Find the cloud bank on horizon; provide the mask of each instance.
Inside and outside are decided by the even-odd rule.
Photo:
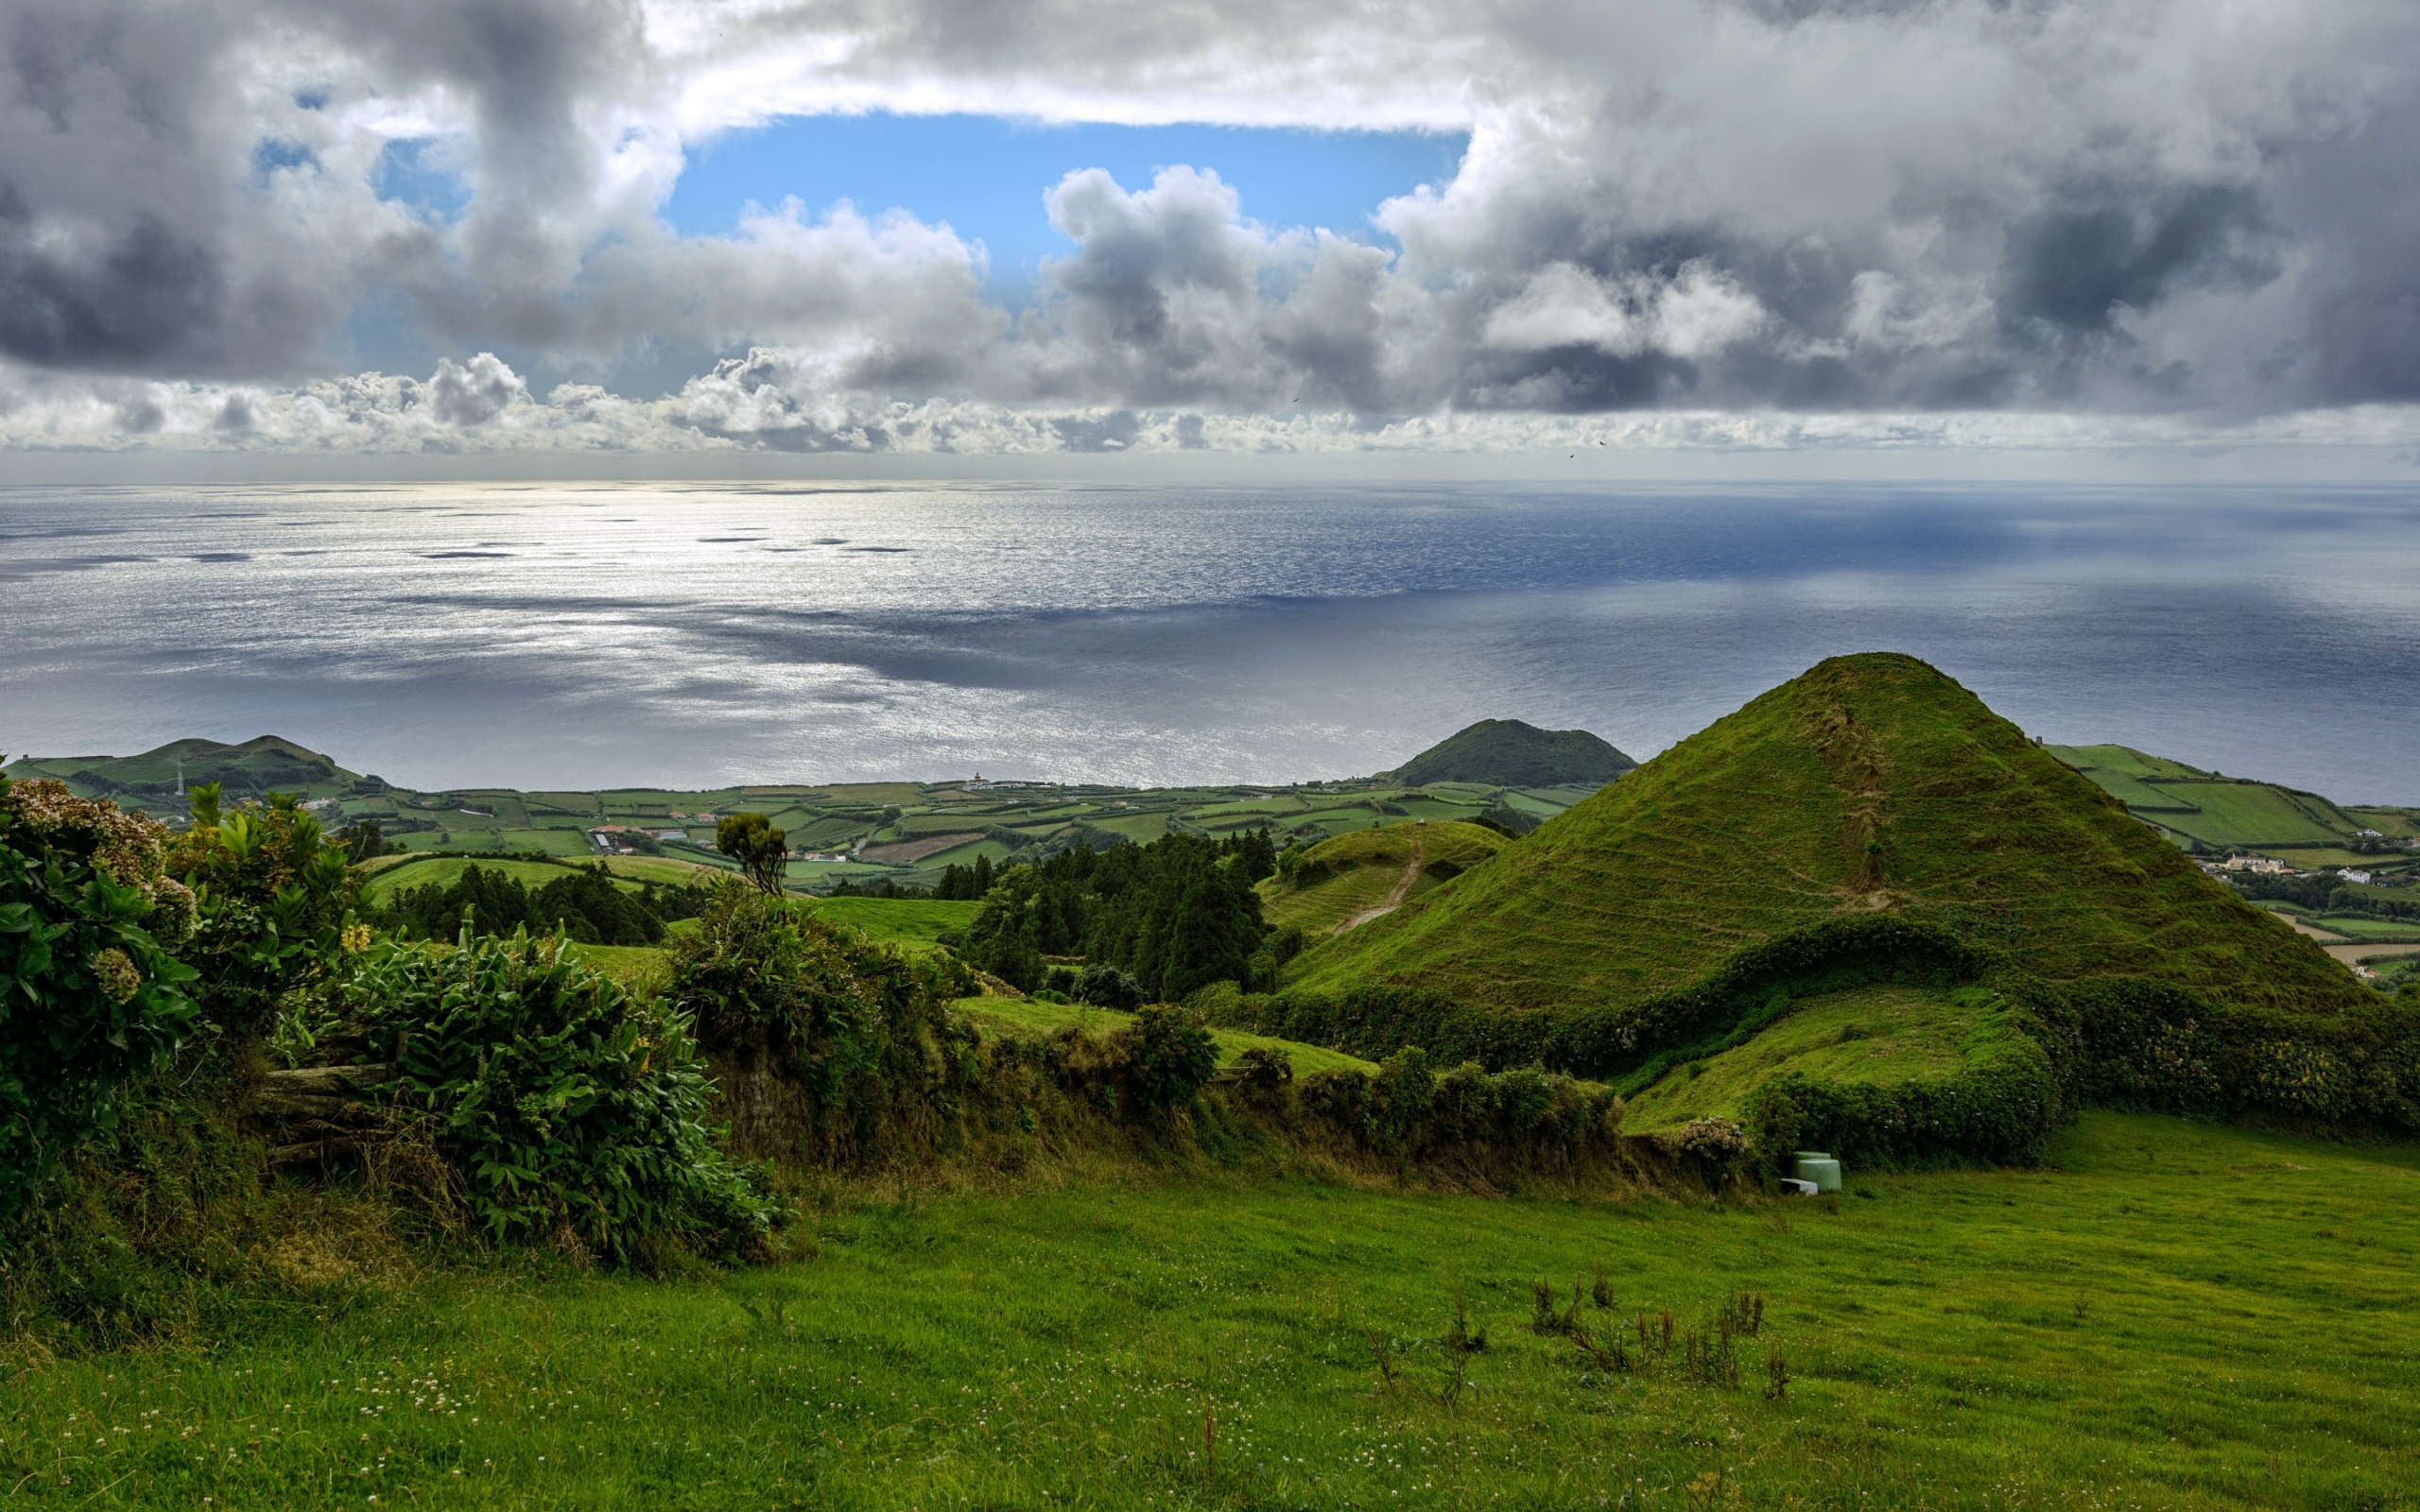
[[[389,453],[532,449],[945,453],[1556,447],[1582,436],[1632,445],[2077,444],[2106,438],[2420,438],[2420,10],[2404,0],[1522,0],[1495,5],[1064,0],[16,0],[0,18],[0,446]],[[691,154],[723,135],[788,117],[871,112],[1098,122],[1467,132],[1458,168],[1345,228],[1265,225],[1212,163],[1166,166],[1147,184],[1083,168],[1032,189],[1069,250],[1006,300],[977,240],[911,214],[777,202],[712,235],[676,231],[662,212]],[[361,369],[365,332],[428,354],[420,377]]]

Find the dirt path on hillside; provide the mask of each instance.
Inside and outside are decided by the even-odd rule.
[[[2277,917],[2282,918],[2295,931],[2322,943],[2342,943],[2347,938],[2343,935],[2328,931],[2310,924],[2294,915],[2279,913]]]
[[[2331,955],[2349,966],[2370,959],[2420,954],[2420,942],[2407,943],[2363,944],[2341,944],[2322,947]]]
[[[1383,902],[1351,916],[1333,929],[1330,935],[1339,936],[1391,912],[1401,905],[1421,874],[1424,867],[1424,851],[1419,839],[1416,835],[1410,842],[1409,854],[1404,870]]]

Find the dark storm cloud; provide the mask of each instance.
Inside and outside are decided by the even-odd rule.
[[[2271,219],[2262,198],[2247,185],[2181,185],[2143,190],[2099,189],[2079,197],[2080,200],[2028,217],[2010,229],[2002,311],[2013,320],[2041,319],[2075,332],[2109,332],[2121,310],[2148,311],[2158,306],[2173,289],[2186,285],[2255,287],[2278,274],[2278,262],[2267,246]]]

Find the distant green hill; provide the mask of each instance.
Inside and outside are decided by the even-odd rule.
[[[1834,658],[1718,722],[1454,881],[1299,957],[1288,984],[1325,991],[1375,984],[1418,988],[1496,1007],[1616,1006],[1685,987],[1749,947],[1835,919],[1877,914],[1946,929],[2050,983],[2106,976],[2161,979],[2234,1006],[2324,1012],[2363,1003],[2370,994],[2311,943],[2242,902],[2089,782],[1932,666],[1901,655]]]
[[[1489,719],[1469,726],[1383,776],[1410,787],[1438,782],[1482,783],[1499,787],[1600,786],[1635,768],[1637,764],[1604,740],[1585,730],[1546,730],[1518,720]]]
[[[129,806],[147,806],[155,812],[182,810],[180,788],[217,782],[228,799],[256,797],[274,790],[327,798],[362,781],[329,758],[277,736],[264,735],[235,745],[196,738],[179,740],[137,755],[28,759],[10,764],[6,770],[12,777],[43,776],[62,779],[88,795],[112,798]]]

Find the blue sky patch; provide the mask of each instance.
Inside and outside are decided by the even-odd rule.
[[[470,186],[447,162],[439,138],[398,138],[385,144],[373,179],[373,190],[379,199],[405,204],[436,220],[450,220],[458,216],[470,200]]]
[[[1383,199],[1450,179],[1468,143],[1466,134],[1180,126],[1042,125],[989,115],[795,116],[694,148],[663,215],[676,230],[692,234],[728,234],[750,200],[770,209],[794,194],[815,217],[844,198],[871,216],[897,207],[987,245],[996,284],[1028,284],[1040,259],[1074,250],[1048,224],[1042,196],[1072,170],[1100,166],[1131,192],[1148,187],[1159,166],[1182,164],[1213,171],[1239,191],[1243,215],[1273,226],[1319,226],[1364,239],[1377,239],[1368,218]]]

